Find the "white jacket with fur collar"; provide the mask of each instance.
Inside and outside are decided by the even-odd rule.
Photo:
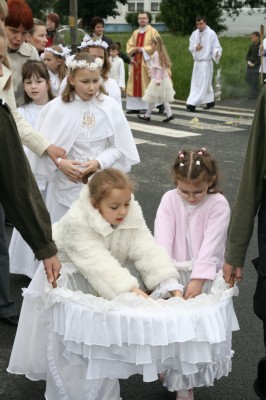
[[[107,299],[112,299],[121,293],[129,291],[135,287],[139,287],[138,280],[126,269],[126,264],[134,264],[135,269],[139,272],[146,287],[151,290],[164,281],[171,278],[178,279],[178,274],[170,258],[165,250],[156,243],[146,224],[140,207],[133,195],[131,201],[128,214],[124,221],[114,229],[90,203],[89,191],[87,185],[82,190],[78,199],[61,220],[53,225],[53,237],[59,250],[58,255],[61,262],[71,262],[83,275],[98,294]]]

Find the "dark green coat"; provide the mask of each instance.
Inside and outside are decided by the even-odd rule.
[[[253,121],[250,132],[249,140],[241,178],[234,206],[232,211],[230,224],[228,231],[227,247],[225,255],[226,262],[236,267],[243,267],[247,250],[253,231],[255,217],[261,204],[265,188],[266,178],[266,86],[264,86],[259,96]]]

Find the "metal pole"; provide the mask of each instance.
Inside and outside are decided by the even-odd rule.
[[[70,0],[70,13],[69,18],[70,34],[71,46],[72,50],[72,54],[76,53],[77,49],[77,42],[78,32],[77,28],[78,22],[78,0]]]
[[[261,50],[260,53],[261,65],[260,82],[262,86],[264,82],[263,75],[265,72],[263,67],[264,59],[263,61],[264,53],[265,49]],[[264,34],[264,24],[261,24],[260,27],[260,38],[261,46],[263,46]]]

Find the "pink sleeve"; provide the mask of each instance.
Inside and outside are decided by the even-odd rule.
[[[160,245],[165,248],[171,258],[172,258],[172,251],[175,234],[175,216],[172,214],[170,204],[167,198],[169,193],[166,193],[163,197],[160,204],[156,215],[154,227],[154,235],[156,242]]]
[[[159,56],[156,50],[155,52],[152,59],[153,78],[156,82],[157,83],[161,83],[162,79],[162,75],[163,73],[159,60]]]
[[[204,236],[198,256],[194,262],[190,279],[201,279],[214,280],[217,270],[221,268],[220,262],[223,257],[226,242],[227,232],[230,216],[230,209],[226,199],[223,203],[214,205],[209,217],[207,225],[204,232]]]

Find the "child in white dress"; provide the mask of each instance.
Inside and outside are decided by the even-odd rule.
[[[154,51],[151,62],[150,74],[151,80],[148,86],[142,99],[143,102],[148,103],[148,108],[145,114],[137,114],[138,118],[145,121],[150,121],[151,114],[154,107],[158,104],[162,104],[164,105],[167,116],[162,122],[166,123],[174,119],[170,105],[170,103],[174,101],[175,92],[173,88],[173,84],[171,79],[169,75],[170,74],[171,64],[168,54],[162,39],[160,36],[153,36],[151,45],[153,51]]]
[[[125,70],[124,63],[123,59],[119,56],[120,51],[120,47],[117,43],[113,43],[109,48],[110,53],[110,57],[109,60],[111,65],[110,74],[110,78],[114,79],[118,85],[120,87],[121,93],[125,93]]]
[[[61,276],[57,282],[57,288],[53,289],[46,279],[42,264],[25,294],[17,333],[8,369],[12,373],[25,373],[29,379],[46,379],[46,400],[67,399],[120,400],[119,384],[117,379],[124,369],[122,360],[135,355],[134,344],[127,356],[124,342],[128,332],[133,344],[147,331],[143,340],[148,343],[152,339],[150,331],[156,328],[156,324],[141,327],[140,318],[149,312],[142,307],[153,303],[143,290],[153,290],[158,287],[162,294],[170,290],[173,296],[182,299],[182,286],[178,281],[178,274],[167,252],[156,243],[145,223],[140,206],[132,194],[133,185],[128,176],[113,168],[96,172],[81,192],[79,198],[63,218],[53,226],[53,237],[58,249],[58,256],[62,264]],[[90,341],[89,337],[98,344],[92,351],[95,355],[95,362],[101,359],[104,351],[118,353],[118,361],[113,363],[105,354],[100,373],[110,374],[104,378],[92,378],[93,374],[99,374],[98,368],[94,368],[90,354],[79,356],[79,343],[85,350]],[[67,308],[61,312],[53,307],[53,298],[58,295],[56,303]],[[115,346],[116,334],[124,336],[120,346]],[[126,306],[130,306],[133,315],[126,317]],[[60,312],[60,321],[52,321],[58,312]],[[65,336],[62,331],[63,326],[67,327],[68,332]],[[123,335],[123,325],[127,325],[127,319],[129,324]],[[101,345],[106,338],[108,343],[107,347]],[[140,358],[145,359],[145,354],[140,351]],[[85,183],[88,178],[86,173],[83,179]],[[119,362],[119,352],[123,356]],[[95,320],[89,320],[93,314]],[[23,352],[26,356],[22,362]],[[118,315],[121,311],[121,322]]]
[[[42,61],[28,60],[23,64],[22,71],[22,77],[24,89],[24,103],[18,110],[31,126],[34,127],[38,116],[40,112],[47,103],[54,98],[54,97],[51,91],[50,81],[50,77],[47,69],[45,65]]]
[[[69,71],[67,86],[61,97],[57,97],[46,105],[39,115],[36,127],[47,139],[52,138],[54,143],[61,145],[67,152],[67,159],[58,159],[58,169],[45,157],[41,158],[29,151],[28,157],[31,167],[42,193],[52,221],[56,222],[65,214],[71,205],[77,198],[82,186],[81,179],[85,168],[104,168],[114,166],[126,172],[130,171],[132,165],[139,162],[139,155],[130,128],[122,110],[112,98],[101,93],[100,80],[100,72],[103,60],[98,59],[87,53],[80,53],[75,56],[70,56],[67,60]],[[21,237],[14,242],[14,246],[10,247],[10,272],[25,274],[30,277],[34,275],[37,267],[31,250]]]
[[[64,47],[60,44],[61,45],[45,48],[43,58],[46,65],[48,69],[50,76],[52,92],[54,96],[59,96],[61,93],[61,85],[63,81],[67,74],[66,59],[70,54],[71,50],[66,47]]]
[[[210,294],[210,289],[224,263],[224,255],[227,231],[230,215],[230,209],[227,201],[218,189],[219,177],[216,160],[203,148],[198,150],[186,150],[180,151],[174,163],[172,171],[176,188],[165,193],[158,208],[155,223],[155,237],[158,243],[166,249],[169,255],[175,262],[180,275],[180,279],[185,288],[184,299],[193,299],[203,293]],[[192,387],[213,384],[210,380],[204,378],[205,369],[199,369],[198,378],[193,380],[187,375],[186,380],[186,386],[180,386],[180,371],[173,369],[167,371],[164,384],[170,391],[177,390],[177,400],[193,400],[193,394]],[[231,341],[232,337],[228,336],[227,348],[230,355]],[[214,362],[212,366],[214,372],[217,366]],[[223,374],[223,368],[220,369],[221,377]]]

